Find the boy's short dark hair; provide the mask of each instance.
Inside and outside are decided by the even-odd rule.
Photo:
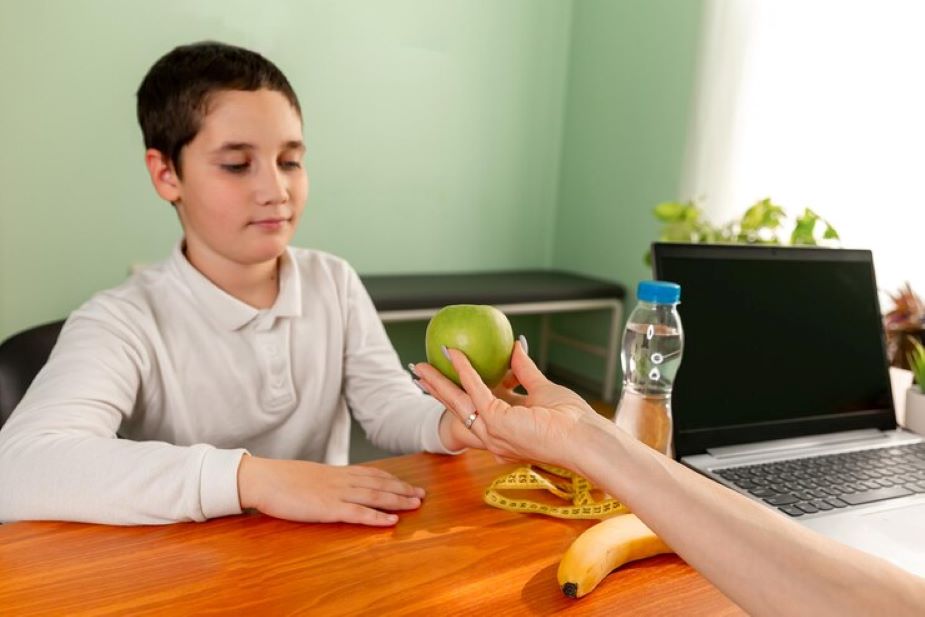
[[[169,158],[180,175],[180,156],[182,148],[194,139],[208,110],[209,99],[216,92],[228,90],[254,91],[260,89],[268,89],[282,93],[301,116],[299,101],[290,84],[280,69],[258,53],[239,47],[212,41],[206,41],[177,47],[159,59],[148,71],[137,92],[137,117],[142,130],[145,147],[156,149]]]

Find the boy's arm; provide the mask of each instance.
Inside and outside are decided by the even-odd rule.
[[[136,442],[115,438],[120,424],[132,414],[143,378],[151,373],[152,357],[144,342],[128,324],[129,319],[120,319],[100,306],[82,309],[67,321],[50,359],[0,433],[0,520],[65,520],[118,524],[153,524],[205,519],[240,512],[235,475],[243,450],[219,450],[204,444],[182,447],[160,442]]]
[[[440,436],[440,420],[445,410],[442,404],[421,392],[412,382],[410,374],[403,369],[397,354],[390,342],[376,310],[359,277],[352,268],[348,268],[347,293],[347,317],[345,337],[343,390],[351,411],[373,443],[379,447],[395,452],[408,452],[423,451],[438,453],[456,453],[446,448]],[[450,413],[444,420],[456,420]]]

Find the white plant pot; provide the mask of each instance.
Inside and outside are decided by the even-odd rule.
[[[913,385],[907,389],[906,393],[905,414],[905,428],[911,431],[919,434],[925,436],[925,396],[919,386]]]

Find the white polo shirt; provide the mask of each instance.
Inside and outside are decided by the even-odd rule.
[[[444,407],[415,388],[392,347],[374,307],[356,272],[342,259],[319,251],[289,248],[281,259],[279,295],[272,309],[258,310],[228,295],[190,265],[178,245],[169,259],[145,269],[117,288],[97,294],[68,318],[50,358],[0,433],[0,520],[48,519],[123,524],[151,524],[195,520],[240,513],[236,472],[244,449],[257,456],[347,464],[351,411],[375,445],[392,451],[448,453],[438,437],[438,422]]]

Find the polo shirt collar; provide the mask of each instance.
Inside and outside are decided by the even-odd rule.
[[[292,254],[291,248],[287,247],[280,258],[279,275],[280,279],[278,296],[273,306],[269,309],[269,313],[275,317],[296,317],[302,315],[302,308],[301,279],[297,261]]]
[[[277,317],[287,317],[300,316],[302,311],[300,278],[297,264],[288,246],[281,256],[279,272],[279,293],[273,306],[265,310],[255,308],[229,294],[214,284],[189,262],[183,252],[184,241],[182,240],[175,245],[171,258],[180,278],[204,312],[224,330],[235,331],[245,326],[261,314],[266,316],[260,321],[270,326]]]

